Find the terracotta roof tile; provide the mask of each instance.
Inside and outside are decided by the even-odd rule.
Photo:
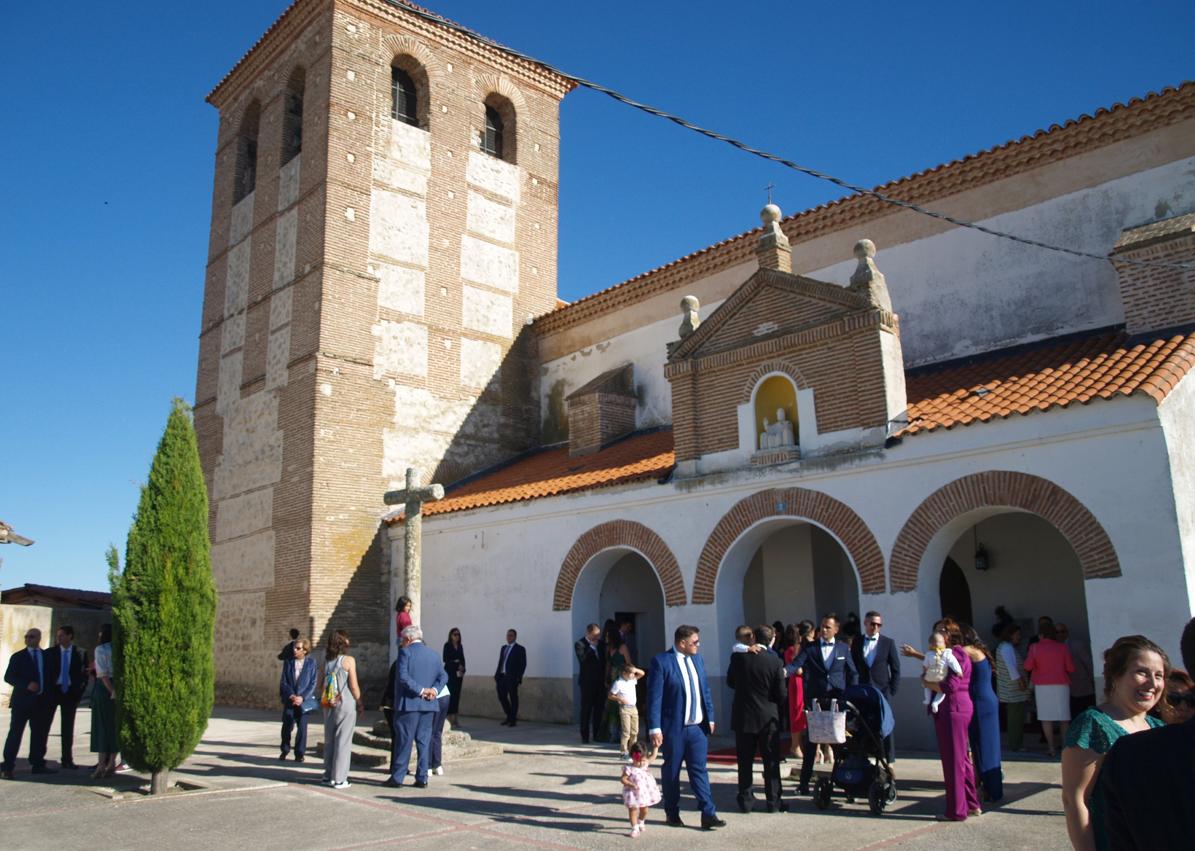
[[[1180,332],[1166,337],[1132,338],[1123,331],[1100,331],[1063,340],[1051,341],[988,354],[964,363],[941,365],[911,371],[906,378],[910,423],[896,435],[902,437],[973,422],[1049,409],[1143,392],[1160,403],[1195,363],[1195,333]]]
[[[451,487],[442,501],[424,504],[423,513],[427,516],[569,493],[660,478],[669,473],[675,464],[672,434],[670,428],[633,434],[593,454],[571,458],[567,445],[539,450],[496,469],[481,474]],[[400,516],[391,517],[389,522],[399,522]]]
[[[1125,332],[1105,330],[981,355],[970,360],[912,370],[906,376],[910,423],[895,436],[903,437],[1037,412],[1142,392],[1160,403],[1195,363],[1195,330],[1152,339],[1130,338]],[[671,429],[632,434],[594,454],[571,458],[566,445],[540,450],[450,487],[443,501],[423,505],[425,517],[440,514],[663,478],[675,465]],[[402,515],[389,517],[388,522],[399,522]]]

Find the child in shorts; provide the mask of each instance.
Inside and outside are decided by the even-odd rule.
[[[947,649],[944,634],[935,631],[929,638],[929,646],[923,664],[923,681],[930,683],[940,683],[946,678],[949,672],[961,676],[961,666],[951,650]],[[923,704],[930,707],[932,712],[936,713],[945,696],[942,692],[926,687]]]

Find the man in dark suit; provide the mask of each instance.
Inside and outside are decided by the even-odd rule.
[[[591,623],[587,626],[585,635],[576,642],[574,648],[579,665],[580,719],[580,730],[582,742],[589,743],[591,735],[596,739],[606,702],[605,675],[605,645],[601,638],[601,628],[595,623]]]
[[[1096,794],[1103,798],[1109,847],[1123,851],[1142,851],[1183,847],[1195,837],[1195,774],[1195,719],[1119,737],[1105,758],[1098,774]],[[1184,629],[1180,644],[1182,658],[1187,671],[1195,671],[1195,618]],[[1194,697],[1188,692],[1186,701]]]
[[[762,758],[765,800],[768,812],[787,811],[787,806],[781,801],[781,782],[779,766],[779,706],[785,701],[786,691],[783,661],[773,653],[748,653],[733,653],[727,676],[727,683],[734,691],[732,706],[731,726],[734,731],[738,769],[738,789],[737,802],[741,813],[750,813],[754,799],[752,789],[754,756],[758,750]],[[755,628],[752,642],[771,648],[776,637],[772,627],[762,625]]]
[[[686,765],[689,783],[700,808],[702,829],[708,830],[725,826],[725,822],[719,818],[711,795],[706,764],[708,749],[708,738],[715,730],[713,703],[702,659],[699,654],[700,636],[697,626],[681,625],[674,631],[674,649],[658,654],[651,662],[648,677],[648,731],[652,746],[663,749],[662,786],[666,823],[670,826],[683,826],[679,813],[680,783],[679,778],[682,761]]]
[[[47,685],[44,654],[40,647],[41,631],[31,627],[25,634],[25,648],[11,655],[4,679],[12,688],[10,729],[4,746],[3,761],[0,765],[0,777],[12,779],[15,768],[15,762],[26,725],[30,726],[30,739],[28,757],[34,774],[54,773],[44,764],[50,717],[45,708],[45,693]]]
[[[421,627],[412,624],[402,631],[393,704],[394,721],[393,726],[393,773],[383,785],[393,788],[401,787],[406,776],[413,745],[417,750],[417,763],[414,788],[427,787],[432,726],[439,707],[438,693],[447,685],[447,675],[440,655],[423,644]]]
[[[819,640],[798,654],[786,669],[786,675],[791,676],[798,673],[804,677],[804,693],[807,710],[816,701],[835,696],[847,687],[857,682],[858,674],[851,656],[850,648],[843,642],[835,641],[840,626],[837,614],[829,613],[822,617],[819,634]],[[809,794],[809,784],[813,770],[812,748],[807,730],[803,733],[805,753],[801,771],[799,793],[803,795]]]
[[[877,611],[868,611],[864,619],[864,633],[856,638],[852,645],[852,658],[859,674],[859,683],[874,685],[891,704],[898,690],[901,674],[901,665],[898,649],[893,639],[882,635],[883,617]],[[891,734],[884,741],[888,761],[895,760]]]
[[[526,649],[517,643],[517,631],[512,628],[507,631],[505,644],[500,650],[498,662],[494,677],[496,684],[497,695],[506,717],[502,725],[514,727],[517,723],[518,707],[518,692],[526,667]]]
[[[73,760],[73,742],[74,726],[77,708],[87,683],[85,652],[73,645],[74,631],[70,625],[61,625],[56,632],[56,647],[44,652],[46,687],[43,700],[43,708],[47,714],[44,724],[47,735],[52,726],[55,710],[60,711],[61,768],[74,770],[78,767]]]

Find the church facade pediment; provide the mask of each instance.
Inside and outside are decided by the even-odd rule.
[[[670,348],[665,374],[672,387],[674,435],[679,476],[694,475],[725,469],[800,462],[801,458],[880,446],[890,433],[890,424],[904,416],[906,404],[898,318],[892,311],[885,284],[873,261],[874,247],[869,242],[857,251],[861,264],[849,288],[800,276],[781,269],[760,268],[704,322],[685,319],[690,332]]]

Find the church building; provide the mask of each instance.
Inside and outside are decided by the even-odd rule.
[[[403,571],[407,513],[383,502],[412,466],[447,493],[422,505],[421,587],[415,613],[433,647],[459,626],[469,661],[462,713],[497,715],[490,671],[509,627],[528,650],[520,716],[561,722],[573,718],[574,641],[589,621],[632,620],[636,662],[666,648],[677,624],[699,625],[709,671],[724,671],[735,625],[881,610],[887,635],[918,646],[943,612],[973,623],[986,638],[1000,605],[1025,623],[1048,613],[1100,652],[1121,634],[1145,632],[1173,653],[1195,601],[1195,347],[1195,83],[1148,95],[884,185],[881,192],[969,221],[1073,251],[1064,253],[993,236],[858,195],[785,217],[775,205],[744,213],[744,232],[570,304],[556,299],[559,104],[571,80],[401,0],[295,0],[208,96],[220,116],[194,418],[211,502],[212,560],[218,589],[217,696],[221,702],[273,705],[277,649],[292,626],[320,642],[331,628],[347,629],[374,703],[393,651],[394,599],[415,585]],[[913,663],[897,702],[898,722],[921,710]],[[912,721],[902,742],[932,737],[932,727]]]

